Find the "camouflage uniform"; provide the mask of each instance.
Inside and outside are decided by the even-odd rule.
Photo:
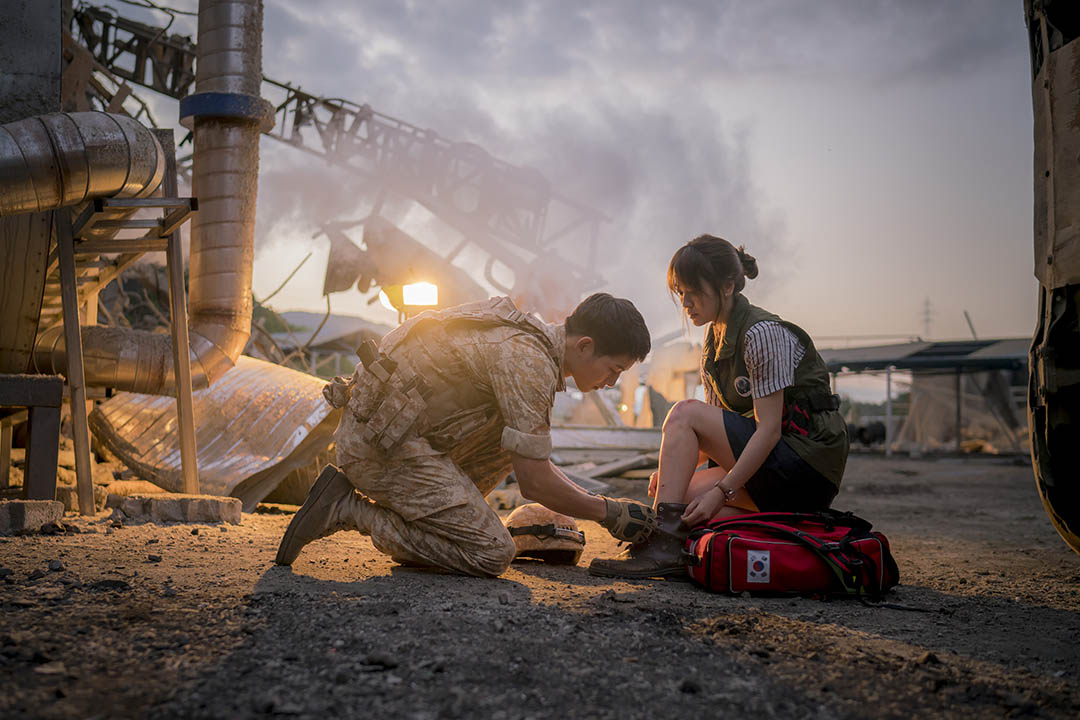
[[[511,470],[510,451],[532,459],[547,459],[551,454],[550,417],[555,391],[564,389],[562,362],[565,334],[564,325],[548,325],[517,311],[508,298],[498,298],[437,312],[427,311],[386,335],[378,350],[397,367],[398,401],[380,399],[388,383],[359,364],[350,380],[335,379],[325,394],[334,406],[347,406],[335,435],[338,463],[353,485],[372,502],[365,523],[376,548],[400,562],[433,565],[472,575],[499,575],[515,556],[515,546],[507,529],[483,499]],[[414,403],[419,412],[415,424],[393,441],[371,432],[379,417],[394,415],[391,428]],[[422,400],[408,378],[419,378],[428,396]]]

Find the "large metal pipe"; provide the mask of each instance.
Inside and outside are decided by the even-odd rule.
[[[81,203],[96,197],[145,197],[155,190],[163,177],[164,159],[162,148],[152,133],[130,117],[99,112],[54,113],[28,118],[0,126],[0,215],[51,210]]]
[[[193,195],[199,198],[199,211],[191,225],[189,304],[192,376],[195,388],[208,386],[233,366],[249,337],[252,308],[251,292],[259,135],[273,112],[258,96],[261,74],[262,3],[258,0],[200,0],[196,93],[180,104],[183,122],[194,127]],[[86,383],[142,393],[167,394],[175,391],[170,337],[118,328],[86,327],[83,334]],[[35,346],[35,364],[41,372],[63,372],[66,368],[66,355],[61,328],[41,334]],[[65,165],[55,152],[53,164],[57,169]]]
[[[190,333],[193,356],[198,357],[192,368],[197,388],[213,382],[234,365],[250,335],[254,233],[260,134],[272,111],[267,103],[258,99],[262,78],[261,48],[263,11],[261,0],[200,0],[195,94],[181,106],[181,117],[194,128],[193,194],[199,198],[200,211],[192,222],[190,260]]]

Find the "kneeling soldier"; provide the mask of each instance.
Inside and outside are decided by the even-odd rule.
[[[323,390],[331,405],[345,408],[335,436],[339,468],[326,467],[287,529],[275,561],[289,566],[307,543],[340,530],[357,530],[370,536],[375,547],[401,563],[435,566],[470,575],[498,576],[516,555],[513,538],[484,498],[513,468],[522,494],[558,513],[598,521],[620,540],[641,541],[656,525],[652,508],[629,500],[587,494],[551,463],[550,415],[556,391],[565,389],[565,377],[572,377],[583,393],[614,384],[622,372],[647,355],[651,344],[644,320],[630,301],[598,292],[581,303],[563,324],[547,324],[517,309],[508,298],[497,298],[419,315],[360,351],[361,361],[350,379],[337,378]]]

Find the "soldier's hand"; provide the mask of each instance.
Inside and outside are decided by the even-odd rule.
[[[615,498],[603,497],[606,508],[606,517],[601,524],[617,539],[635,543],[645,539],[657,526],[655,510],[649,506],[627,498]]]

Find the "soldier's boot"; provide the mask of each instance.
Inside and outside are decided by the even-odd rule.
[[[685,576],[686,570],[685,541],[690,531],[681,524],[681,517],[687,506],[683,504],[661,503],[656,506],[658,528],[644,540],[632,545],[613,558],[596,558],[590,564],[589,573],[596,576],[639,578],[670,577]]]
[[[312,487],[306,500],[294,516],[287,529],[280,544],[275,560],[278,565],[290,565],[308,543],[342,530],[357,530],[368,533],[366,517],[370,504],[351,484],[345,474],[332,464],[327,464]]]

